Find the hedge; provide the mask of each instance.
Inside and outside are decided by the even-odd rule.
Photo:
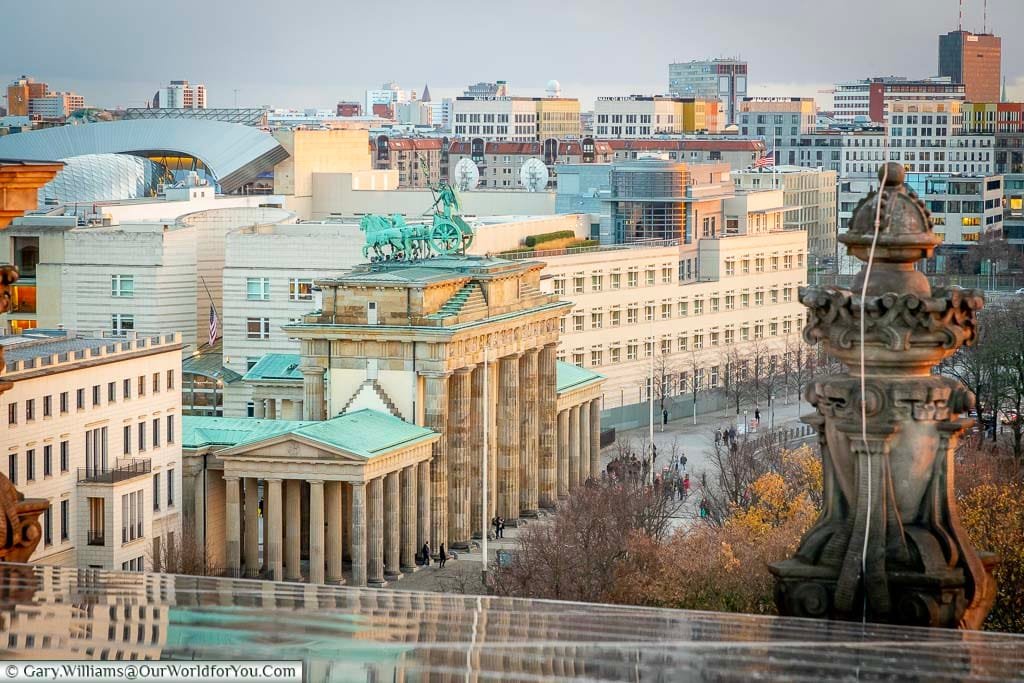
[[[575,237],[575,231],[571,230],[562,230],[553,232],[527,236],[524,241],[525,246],[529,247],[533,247],[541,243]]]

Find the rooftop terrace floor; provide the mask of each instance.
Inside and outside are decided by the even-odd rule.
[[[527,600],[222,579],[3,565],[0,573],[0,657],[30,659],[99,658],[104,648],[116,649],[121,657],[176,659],[304,660],[306,680],[358,681],[485,680],[544,681],[573,680],[646,681],[1021,680],[1024,676],[1024,637],[987,633],[931,630],[716,613]]]

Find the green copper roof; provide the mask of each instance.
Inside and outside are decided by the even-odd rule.
[[[253,368],[244,375],[243,380],[249,381],[274,380],[302,380],[302,374],[297,370],[301,362],[301,356],[294,354],[272,354],[264,354]]]
[[[558,361],[556,365],[557,381],[557,392],[561,393],[579,388],[598,381],[605,379],[605,376],[566,362]]]
[[[235,447],[267,440],[285,434],[293,434],[366,458],[409,446],[432,437],[436,433],[429,429],[411,424],[391,415],[368,409],[364,409],[323,421],[293,421],[246,418],[224,418],[197,416],[183,416],[182,447],[188,450],[209,446]]]
[[[185,358],[183,362],[182,373],[187,374],[195,374],[215,379],[220,379],[226,384],[239,380],[243,376],[228,368],[223,366],[222,339],[218,339],[213,347],[204,346],[195,354]]]

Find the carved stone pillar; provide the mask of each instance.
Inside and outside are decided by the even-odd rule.
[[[253,398],[253,414],[254,418],[259,419],[265,419],[265,403],[264,399],[260,398]]]
[[[404,574],[416,570],[415,557],[417,550],[416,540],[417,484],[416,478],[417,468],[414,464],[401,470],[400,495],[400,506],[401,510],[400,519],[401,528],[400,533],[400,569]]]
[[[385,584],[384,571],[384,558],[383,554],[384,544],[383,483],[383,477],[378,477],[367,482],[367,583],[371,586],[381,586]]]
[[[266,419],[270,419],[272,420],[277,419],[277,400],[272,398],[265,400],[265,407]]]
[[[383,511],[385,575],[389,581],[400,579],[402,575],[400,569],[400,521],[402,512],[400,500],[400,485],[398,472],[391,472],[384,476],[384,498]]]
[[[470,442],[471,473],[469,486],[471,501],[470,530],[472,538],[479,538],[486,514],[482,511],[482,484],[484,472],[483,458],[485,457],[484,438],[484,379],[485,367],[481,364],[473,369],[471,381]],[[494,413],[494,405],[489,405],[487,412]],[[493,489],[488,497],[493,498]]]
[[[448,393],[449,373],[421,373],[425,376],[424,411],[425,426],[432,429],[443,436],[432,445],[432,459],[430,465],[431,482],[430,545],[433,552],[437,551],[439,544],[448,542]]]
[[[283,528],[282,483],[281,479],[266,479],[264,483],[267,487],[266,512],[265,528],[268,536],[264,540],[267,550],[267,562],[271,580],[280,581],[284,579],[282,556],[282,532]]]
[[[499,454],[498,443],[499,432],[498,427],[499,416],[500,372],[500,361],[492,359],[489,365],[488,388],[489,398],[489,405],[492,409],[488,410],[489,428],[488,464],[489,470],[489,480],[487,520],[491,520],[497,515],[498,465]]]
[[[568,474],[569,480],[569,490],[572,491],[579,485],[580,461],[580,421],[579,417],[580,413],[579,406],[577,405],[569,408],[569,456],[568,460],[569,470]]]
[[[324,482],[319,480],[312,480],[308,482],[310,487],[309,506],[309,583],[314,584],[323,584],[325,580],[325,550],[324,545],[325,537],[324,514]]]
[[[540,352],[538,380],[539,398],[538,500],[540,507],[552,509],[557,503],[557,361],[556,353],[557,344],[551,343],[544,346]]]
[[[591,444],[590,435],[590,412],[589,403],[584,403],[579,406],[579,412],[580,432],[579,436],[580,454],[580,471],[579,478],[580,484],[584,484],[590,478],[590,448]]]
[[[225,533],[228,569],[236,576],[240,570],[240,554],[241,538],[239,477],[224,476],[226,491],[226,526]]]
[[[538,457],[539,438],[538,407],[538,350],[534,349],[524,353],[520,360],[520,464],[520,516],[535,517],[539,506]]]
[[[931,373],[933,366],[976,339],[976,313],[984,304],[980,290],[934,289],[915,263],[932,255],[942,239],[933,233],[930,216],[923,203],[903,185],[904,168],[888,162],[880,173],[882,187],[857,206],[846,233],[839,237],[851,254],[864,261],[875,251],[871,275],[862,269],[850,291],[829,285],[802,288],[800,301],[811,310],[803,338],[844,363],[850,372],[824,377],[806,391],[815,412],[802,420],[818,429],[823,465],[823,513],[806,534],[793,558],[772,565],[779,611],[787,615],[978,629],[995,600],[995,583],[959,522],[954,489],[953,453],[958,436],[973,420],[959,416],[975,407],[975,396],[954,379]]]
[[[285,580],[302,580],[301,567],[301,481],[296,479],[290,479],[285,481],[285,511],[284,518],[286,534],[285,539]]]
[[[351,531],[349,535],[351,539],[351,556],[352,586],[361,587],[367,585],[367,521],[366,498],[366,484],[362,482],[352,482],[350,491],[351,501],[351,512],[349,516],[351,523]]]
[[[416,528],[416,538],[417,550],[421,549],[430,539],[431,523],[431,501],[432,487],[430,477],[430,462],[421,462],[416,466],[417,476],[417,505]]]
[[[327,481],[326,486],[326,528],[325,532],[326,558],[327,562],[326,579],[327,583],[338,583],[343,581],[343,538],[347,535],[344,531],[342,482],[334,481]]]
[[[518,354],[500,358],[499,364],[498,451],[497,514],[505,518],[507,524],[513,524],[519,516],[520,416],[519,395],[519,363]]]
[[[325,385],[324,378],[326,369],[316,364],[308,363],[300,366],[299,370],[303,376],[303,389],[304,397],[302,403],[302,420],[325,420]]]
[[[570,481],[570,458],[569,417],[570,411],[566,409],[558,412],[557,421],[557,498],[564,499],[569,495]]]
[[[590,429],[590,476],[596,480],[600,479],[602,469],[601,464],[601,399],[594,399],[589,403],[590,415],[589,427]]]
[[[450,380],[450,418],[448,426],[449,450],[449,497],[448,501],[449,529],[448,534],[450,548],[468,550],[470,537],[470,485],[471,463],[470,443],[471,411],[471,378],[472,368],[460,368],[454,372]]]
[[[244,565],[247,575],[254,576],[258,574],[260,569],[259,548],[259,534],[258,479],[249,477],[244,480],[244,538],[243,545]]]

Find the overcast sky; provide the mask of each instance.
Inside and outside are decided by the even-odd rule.
[[[816,93],[837,81],[877,75],[932,76],[937,69],[937,35],[957,28],[957,0],[633,0],[613,3],[607,0],[477,0],[358,2],[351,0],[209,0],[200,3],[163,0],[7,0],[0,15],[0,77],[5,83],[25,72],[55,89],[76,91],[96,106],[140,106],[171,78],[206,83],[210,106],[234,106],[236,93],[239,106],[331,107],[340,99],[363,99],[363,91],[390,79],[418,93],[427,82],[435,98],[460,94],[467,83],[508,79],[514,94],[540,95],[548,79],[559,79],[565,95],[579,97],[587,110],[596,96],[664,92],[667,88],[667,63],[716,56],[739,56],[749,62],[751,95],[818,95],[820,106],[830,106],[830,96]],[[1024,0],[989,0],[989,28],[1003,37],[1003,67],[1013,99],[1024,99],[1024,42],[1016,38],[1024,24]],[[967,0],[965,29],[981,31],[982,0]]]

